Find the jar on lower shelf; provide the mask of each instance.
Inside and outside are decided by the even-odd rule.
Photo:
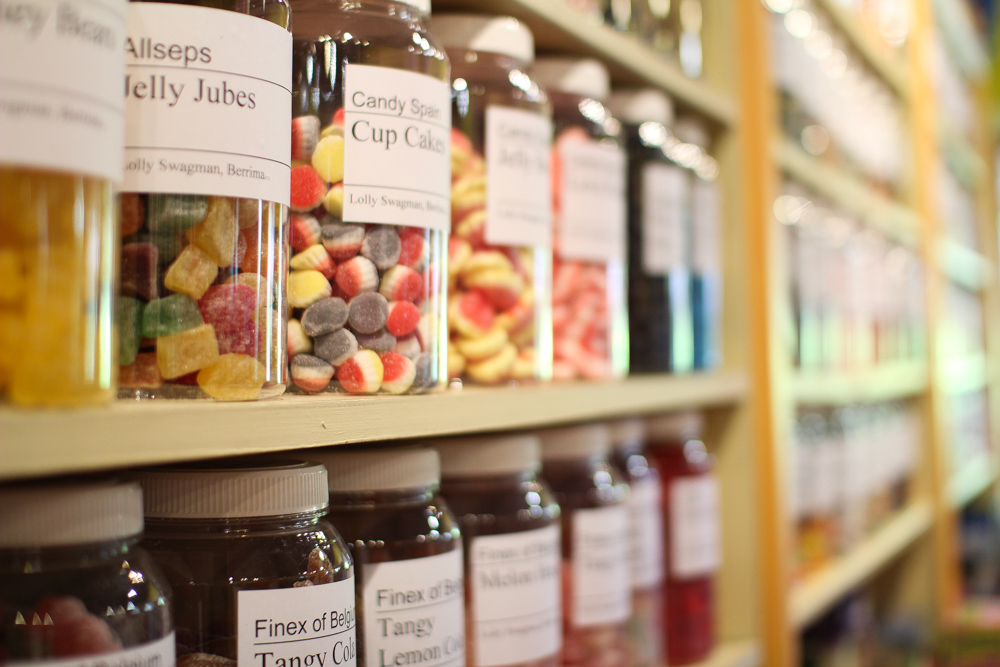
[[[156,665],[174,667],[175,645],[169,588],[147,552],[137,546],[143,530],[142,492],[138,484],[105,480],[101,481],[12,485],[0,489],[0,660],[13,665],[73,665],[96,667],[111,664]]]

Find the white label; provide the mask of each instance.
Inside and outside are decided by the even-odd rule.
[[[654,479],[643,479],[631,484],[629,505],[631,536],[631,567],[632,587],[636,589],[647,588],[658,584],[663,580],[664,570],[662,495],[662,488],[660,482]]]
[[[449,230],[451,176],[450,153],[451,112],[449,84],[430,76],[396,69],[367,65],[347,64],[344,89],[345,111],[345,153],[343,218],[345,222],[394,224],[445,230]]]
[[[175,634],[172,632],[160,639],[117,652],[88,656],[73,657],[53,660],[49,659],[5,662],[5,667],[134,667],[142,665],[153,667],[173,667],[176,663],[175,653],[176,647]],[[4,11],[0,3],[0,14]]]
[[[662,275],[684,267],[686,250],[685,210],[689,205],[689,176],[681,167],[660,163],[648,163],[642,167],[642,228],[643,232],[642,259],[644,273],[652,275]]]
[[[126,122],[125,191],[213,195],[268,200],[288,205],[290,195],[291,33],[270,21],[232,11],[167,3],[135,2],[129,4],[125,84]]]
[[[530,662],[556,654],[561,649],[561,550],[559,525],[506,535],[475,537],[470,548],[471,605],[475,622],[475,666],[492,667]]]
[[[671,575],[679,579],[693,578],[710,574],[716,570],[720,563],[720,553],[718,519],[719,508],[718,487],[714,476],[679,477],[670,484],[670,552]]]
[[[0,163],[88,175],[117,181],[121,180],[124,107],[121,96],[122,44],[125,36],[126,4],[123,0],[3,0],[0,4]]]
[[[356,633],[355,586],[354,578],[315,586],[267,590],[238,591],[237,663],[241,667],[353,667],[356,663]]]
[[[619,261],[625,258],[626,214],[626,155],[619,148],[594,141],[562,142],[558,148],[561,171],[560,212],[558,236],[559,253],[563,258],[599,262]]]
[[[702,274],[719,272],[720,263],[720,243],[721,200],[718,182],[695,179],[692,195],[693,218],[692,245],[693,265],[696,272]]]
[[[625,620],[631,615],[631,589],[630,580],[628,507],[623,505],[573,511],[573,541],[572,564],[573,569],[572,618],[574,626],[581,627],[617,623]]]
[[[519,247],[530,246],[547,248],[551,246],[552,233],[551,180],[550,170],[552,135],[552,121],[534,112],[490,105],[485,113],[487,188],[487,212],[485,237],[488,244]]]
[[[422,558],[365,565],[364,608],[364,629],[366,664],[372,667],[420,663],[421,667],[465,666],[464,633],[464,592],[462,550],[456,549],[448,553]]]

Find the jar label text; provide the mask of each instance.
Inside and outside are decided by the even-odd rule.
[[[629,506],[631,539],[631,554],[630,559],[633,588],[646,588],[655,586],[661,583],[664,575],[664,551],[662,503],[662,490],[660,482],[656,479],[637,480],[630,488]]]
[[[613,506],[576,510],[572,515],[573,532],[572,549],[572,600],[571,621],[576,628],[625,622],[631,614],[631,594],[629,548],[629,519],[626,504]]]
[[[558,253],[562,258],[598,262],[624,261],[626,252],[626,159],[624,151],[617,147],[593,141],[562,141],[557,148],[560,174],[558,198],[559,208],[557,235]]]
[[[679,579],[686,579],[710,575],[717,569],[720,563],[719,508],[719,491],[717,481],[712,475],[694,477],[683,477],[673,480],[670,485],[670,565],[672,577]]]
[[[690,175],[679,166],[662,163],[649,163],[642,167],[642,270],[649,275],[663,275],[686,268],[687,243],[690,209]]]

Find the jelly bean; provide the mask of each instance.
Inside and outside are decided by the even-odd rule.
[[[186,331],[157,339],[156,353],[158,366],[163,377],[169,380],[204,368],[215,362],[219,356],[219,348],[214,329],[210,324],[203,324]]]
[[[195,299],[199,299],[218,277],[219,267],[211,258],[198,248],[192,245],[184,248],[168,269],[164,278],[164,286],[171,291],[184,293]]]
[[[120,296],[117,305],[117,315],[116,319],[119,333],[119,363],[124,367],[134,362],[139,350],[142,337],[140,332],[144,303],[140,300],[125,296]]]
[[[317,337],[313,342],[313,353],[336,367],[357,353],[359,346],[356,336],[347,329],[341,329],[334,332]]]
[[[360,250],[362,255],[373,262],[378,269],[383,270],[391,268],[398,262],[401,252],[401,244],[398,232],[392,226],[373,226],[366,231]]]
[[[126,237],[135,234],[144,226],[145,220],[145,207],[141,197],[137,194],[133,193],[124,193],[120,195],[121,201],[121,236]]]
[[[174,334],[196,327],[204,322],[197,303],[186,294],[175,294],[170,296],[152,301],[147,304],[142,312],[141,327],[142,336],[148,338],[155,338]]]
[[[198,384],[206,394],[219,400],[253,400],[258,398],[266,377],[264,366],[254,357],[241,354],[228,353],[220,355],[215,362],[199,371],[197,378]]]
[[[206,217],[208,210],[208,197],[193,195],[165,195],[153,194],[148,197],[148,211],[150,227],[155,233],[184,231],[193,227],[202,221]]]
[[[121,293],[131,296],[136,296],[147,301],[157,298],[158,294],[158,247],[151,243],[127,243],[122,246],[121,253]]]
[[[301,319],[301,326],[307,335],[314,338],[321,335],[329,333],[341,328],[347,323],[349,310],[347,304],[343,299],[336,297],[330,297],[316,302],[309,306],[304,312]]]
[[[354,331],[363,334],[369,334],[377,332],[385,326],[388,316],[388,303],[385,297],[375,292],[367,292],[354,297],[349,304],[348,322]]]

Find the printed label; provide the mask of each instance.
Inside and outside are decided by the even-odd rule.
[[[345,222],[394,224],[448,230],[450,225],[450,196],[451,176],[450,153],[451,110],[448,84],[427,75],[377,66],[348,64],[345,77],[345,154],[343,218]]]
[[[561,551],[559,525],[512,534],[478,537],[471,543],[470,566],[472,605],[475,622],[475,664],[479,667],[492,667],[530,662],[555,654],[561,649]]]
[[[711,476],[678,478],[670,484],[670,561],[671,573],[675,578],[684,579],[707,575],[715,571],[720,564],[719,523],[719,505],[717,480]]]
[[[422,558],[365,565],[364,610],[365,663],[371,667],[384,667],[419,664],[423,667],[463,666],[465,662],[464,635],[464,593],[462,549],[456,549],[448,553]]]
[[[572,564],[573,569],[572,618],[574,626],[581,627],[617,623],[627,620],[631,613],[631,595],[629,551],[629,525],[628,508],[624,505],[573,511],[573,541]]]
[[[617,147],[592,141],[580,142],[564,142],[557,148],[561,169],[561,190],[559,194],[561,209],[557,242],[559,253],[563,258],[597,262],[621,261],[625,258],[626,196],[626,154]]]
[[[83,656],[51,660],[10,661],[4,663],[6,667],[173,667],[176,663],[175,653],[176,641],[174,631],[163,638],[124,650],[118,652],[89,656]],[[0,4],[0,12],[4,11]]]
[[[491,106],[486,109],[485,118],[486,133],[487,209],[485,236],[487,243],[497,245],[551,247],[552,232],[550,164],[551,160],[552,120],[535,113],[519,109]]]
[[[679,166],[660,163],[647,163],[642,170],[642,226],[643,232],[642,259],[644,272],[651,275],[665,275],[673,270],[684,268],[686,247],[685,212],[690,205],[688,188],[690,181],[688,174]]]
[[[170,3],[133,2],[129,4],[125,86],[126,122],[125,191],[212,195],[261,199],[288,205],[290,186],[291,59],[292,38],[289,32],[270,21],[231,11]]]
[[[693,223],[692,242],[693,265],[696,272],[702,274],[718,272],[720,267],[720,245],[721,197],[717,182],[695,179],[692,194]]]
[[[638,480],[630,486],[629,510],[631,535],[630,540],[631,552],[630,556],[632,587],[638,589],[654,586],[662,581],[664,574],[664,563],[662,505],[662,488],[660,482],[654,479]]]
[[[355,666],[357,652],[356,637],[355,584],[354,577],[341,581],[315,586],[269,590],[238,591],[238,623],[237,636],[238,664],[242,667],[308,667]]]
[[[125,35],[127,2],[123,0],[4,0],[0,5],[0,163],[86,175],[121,181],[124,105],[121,97],[122,45]]]

